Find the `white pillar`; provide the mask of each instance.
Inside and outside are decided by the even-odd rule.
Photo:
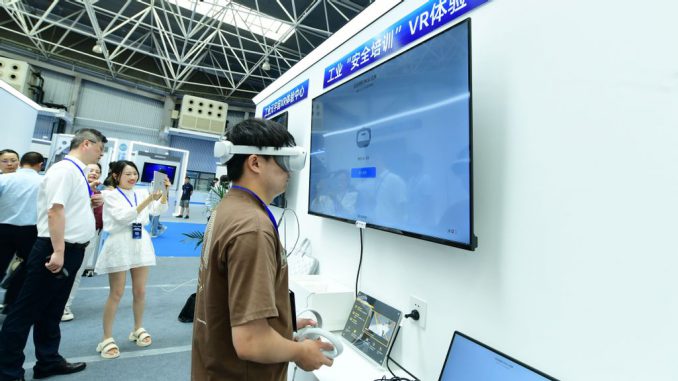
[[[42,107],[0,79],[0,115],[2,115],[0,122],[0,149],[11,149],[17,151],[20,156],[29,151],[37,119],[38,111]]]

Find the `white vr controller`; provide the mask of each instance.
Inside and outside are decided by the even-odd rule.
[[[299,146],[274,148],[276,147],[263,147],[261,148],[254,146],[235,145],[227,140],[216,142],[214,146],[214,156],[220,159],[222,163],[228,162],[235,154],[247,154],[268,155],[276,157],[276,161],[286,170],[295,172],[303,169],[306,161],[306,150]]]
[[[317,327],[306,327],[299,330],[294,334],[294,338],[296,341],[324,339],[333,345],[334,349],[331,351],[327,351],[323,350],[322,352],[327,358],[333,359],[340,355],[343,351],[343,345],[338,337],[330,332],[322,328],[322,316],[316,311],[311,309],[307,309],[300,312],[298,316],[306,312],[310,312],[315,316],[317,323]]]

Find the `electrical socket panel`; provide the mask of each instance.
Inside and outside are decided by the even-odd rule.
[[[413,310],[417,310],[419,313],[419,320],[415,321],[413,320],[412,322],[420,326],[420,328],[425,329],[426,325],[427,313],[427,302],[411,294],[410,299],[410,303],[408,311],[405,313],[409,313]]]

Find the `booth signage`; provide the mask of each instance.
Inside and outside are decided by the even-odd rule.
[[[429,34],[489,0],[431,0],[392,25],[375,37],[360,46],[325,69],[324,74],[323,89],[358,72],[362,69],[387,57],[392,55],[413,42]]]
[[[303,82],[286,93],[279,97],[268,105],[263,109],[263,118],[267,118],[281,111],[306,98],[308,94],[309,79],[308,79]]]

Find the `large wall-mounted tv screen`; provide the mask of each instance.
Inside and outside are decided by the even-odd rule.
[[[371,227],[471,250],[477,245],[473,233],[471,79],[470,18],[469,19],[313,99],[310,158],[309,213],[349,222],[362,221]]]
[[[154,171],[163,171],[167,174],[168,178],[172,184],[174,184],[175,176],[177,167],[172,165],[168,165],[150,162],[145,162],[143,166],[140,182],[145,183],[150,183],[154,178]]]

